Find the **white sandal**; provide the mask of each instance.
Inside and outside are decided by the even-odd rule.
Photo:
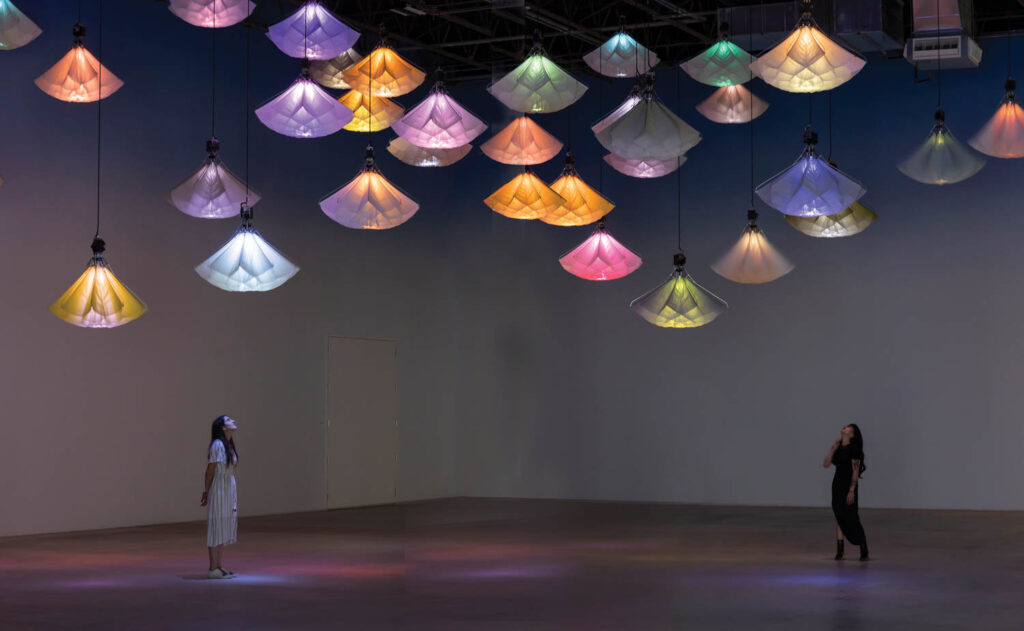
[[[209,570],[208,575],[208,579],[224,579],[227,575],[223,570],[219,568],[212,569],[214,570]]]

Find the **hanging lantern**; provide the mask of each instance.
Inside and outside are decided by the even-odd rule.
[[[343,187],[320,201],[320,207],[327,216],[346,227],[357,229],[389,229],[402,224],[418,211],[419,205],[381,175],[376,165],[372,146],[367,146],[364,167],[356,177]]]
[[[446,149],[431,149],[415,146],[403,138],[397,137],[390,141],[387,148],[390,153],[401,161],[412,166],[421,167],[442,167],[451,165],[465,157],[473,147],[469,144],[461,147]]]
[[[598,73],[611,77],[633,77],[647,72],[659,63],[659,57],[637,42],[634,38],[624,31],[620,31],[611,37],[606,42],[583,57],[588,66]]]
[[[579,175],[574,165],[574,160],[571,153],[566,153],[565,166],[561,175],[550,187],[556,193],[565,199],[565,203],[538,217],[545,223],[562,226],[578,226],[587,225],[599,220],[610,212],[616,205],[586,184]]]
[[[679,65],[690,77],[699,82],[716,87],[722,87],[743,84],[753,77],[750,67],[753,57],[744,50],[727,39],[723,38],[698,55]]]
[[[640,101],[629,111],[596,134],[598,141],[610,152],[624,158],[636,160],[672,160],[684,154],[701,140],[701,135],[657,99],[653,89],[653,75],[648,74]]]
[[[242,201],[240,208],[242,223],[229,241],[210,257],[194,268],[197,274],[211,284],[223,290],[232,292],[269,291],[283,284],[298,272],[299,268],[287,259],[264,239],[252,225],[252,209]]]
[[[384,97],[371,97],[355,90],[350,90],[337,100],[352,112],[353,119],[342,128],[348,131],[358,132],[377,131],[388,128],[402,117],[404,110],[400,105]]]
[[[213,137],[207,142],[207,157],[199,170],[171,190],[167,197],[168,201],[185,214],[200,218],[225,218],[237,215],[241,204],[247,200],[251,206],[259,201],[260,195],[250,189],[224,166],[218,155],[220,145],[217,138]]]
[[[811,16],[811,2],[805,0],[802,4],[802,15],[794,31],[777,46],[763,54],[750,64],[750,69],[767,83],[786,92],[809,93],[831,90],[848,81],[864,67],[866,61],[831,40],[817,28]]]
[[[119,281],[104,260],[105,242],[96,236],[93,241],[91,247],[93,254],[85,271],[66,292],[50,306],[50,311],[66,322],[83,328],[112,328],[131,322],[145,313],[147,309],[140,299]]]
[[[877,219],[877,215],[872,211],[858,202],[854,202],[846,209],[836,214],[813,217],[799,217],[787,215],[786,220],[791,226],[802,233],[812,237],[821,238],[837,238],[855,235],[863,231]]]
[[[406,94],[417,88],[425,80],[425,73],[408,62],[389,47],[382,32],[381,41],[377,48],[359,62],[343,71],[342,76],[351,87],[365,94],[371,94],[375,97],[387,97],[392,98]]]
[[[954,137],[946,125],[944,112],[940,107],[935,114],[935,124],[925,143],[907,157],[898,167],[903,174],[924,184],[944,185],[963,181],[978,172],[985,165],[985,160],[976,156]]]
[[[451,149],[468,145],[487,128],[485,124],[448,95],[441,81],[437,81],[426,98],[392,126],[395,132],[410,143],[419,147],[434,149]]]
[[[834,214],[845,209],[867,192],[862,185],[837,169],[819,156],[816,151],[817,137],[808,124],[804,133],[805,150],[792,166],[758,186],[754,191],[765,203],[785,214],[806,217],[811,217]]]
[[[587,87],[578,81],[545,56],[539,41],[534,44],[526,60],[498,81],[486,88],[496,98],[509,108],[515,111],[527,113],[549,113],[561,110],[575,102],[586,92]]]
[[[522,115],[481,145],[481,150],[490,158],[500,163],[514,165],[535,165],[548,161],[561,151],[563,144],[544,130],[529,117]]]
[[[598,222],[597,229],[582,243],[558,259],[561,266],[569,273],[586,280],[599,281],[613,280],[624,277],[639,268],[642,263],[641,258],[620,243],[608,232],[603,219]]]
[[[687,159],[685,155],[669,160],[630,160],[614,154],[606,154],[603,159],[617,171],[627,176],[644,179],[649,179],[661,177],[677,170]]]
[[[747,123],[760,116],[769,107],[766,102],[752,94],[748,89],[741,85],[733,85],[719,88],[710,96],[695,107],[700,113],[713,122],[726,124]]]
[[[353,120],[353,112],[336,100],[312,80],[309,73],[309,62],[305,59],[300,76],[292,83],[290,87],[256,110],[256,115],[265,126],[280,134],[296,138],[313,138],[326,136],[335,133]]]
[[[42,91],[59,100],[70,102],[93,102],[111,95],[123,86],[123,82],[99,62],[85,47],[82,41],[86,30],[81,24],[75,24],[73,31],[75,41],[70,51],[52,67],[36,79],[35,83]]]
[[[341,22],[317,0],[309,0],[299,9],[283,20],[269,27],[266,35],[282,52],[291,57],[314,60],[325,60],[334,58],[351,48],[361,35]]]
[[[250,0],[169,0],[169,9],[173,14],[192,25],[207,28],[222,28],[234,25],[242,21],[251,14],[256,5]]]
[[[361,60],[362,56],[357,53],[353,47],[335,57],[327,60],[316,60],[311,62],[310,75],[317,83],[326,88],[347,90],[352,87],[344,80],[343,72],[353,66]]]
[[[1005,86],[1005,95],[997,112],[972,138],[968,143],[977,151],[996,158],[1017,158],[1024,157],[1024,110],[1015,100],[1015,80],[1007,79]]]
[[[11,0],[0,0],[0,50],[13,50],[28,44],[41,34],[41,29],[30,19],[15,6]]]
[[[531,220],[540,218],[567,202],[564,198],[549,187],[526,166],[524,171],[484,200],[489,207],[496,212],[510,218],[515,219]]]
[[[686,259],[681,251],[674,256],[675,269],[666,282],[632,301],[630,306],[636,313],[649,322],[657,326],[667,328],[693,328],[708,324],[728,309],[727,303],[699,285],[687,274],[684,267]]]
[[[642,93],[642,87],[640,83],[635,83],[627,99],[614,110],[596,123],[591,128],[594,134],[598,134],[627,113],[643,100]]]
[[[760,284],[770,282],[784,276],[794,269],[794,265],[773,247],[767,240],[757,222],[758,213],[752,209],[748,211],[748,224],[738,242],[715,263],[711,267],[718,274],[734,282],[746,284]]]

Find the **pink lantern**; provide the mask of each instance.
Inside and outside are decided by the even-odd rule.
[[[695,107],[700,113],[713,122],[725,124],[747,123],[760,116],[770,106],[766,102],[754,95],[744,85],[732,85],[718,88],[713,94]]]
[[[600,220],[596,229],[587,240],[558,259],[561,265],[569,273],[586,280],[601,281],[618,279],[630,274],[641,266],[642,262],[641,258],[620,243],[606,231],[604,221]]]
[[[624,158],[615,154],[608,154],[604,156],[604,160],[617,171],[627,176],[644,179],[658,178],[673,172],[681,166],[687,159],[685,155],[669,160],[648,159],[644,160]]]
[[[283,135],[298,138],[314,138],[332,134],[340,130],[353,119],[353,112],[320,87],[310,76],[308,62],[306,60],[301,74],[290,87],[270,101],[256,110],[256,114],[262,123],[272,130]]]
[[[392,129],[400,136],[415,146],[430,149],[450,149],[468,145],[488,127],[448,95],[442,82],[438,81],[433,87],[426,99],[411,109],[398,121],[392,125]]]
[[[250,0],[169,0],[169,10],[184,21],[196,26],[208,28],[221,28],[231,26],[240,22],[251,14],[256,5]]]
[[[317,0],[310,0],[285,19],[269,27],[267,35],[276,46],[288,56],[316,60],[325,60],[334,58],[351,48],[361,35],[341,22]]]

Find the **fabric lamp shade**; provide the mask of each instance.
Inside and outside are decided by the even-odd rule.
[[[606,154],[603,159],[618,172],[631,177],[643,179],[651,179],[661,177],[673,172],[681,166],[687,159],[685,155],[669,160],[637,160],[629,159],[613,154]]]
[[[401,161],[412,166],[421,167],[442,167],[451,165],[465,157],[472,149],[471,143],[461,147],[442,149],[430,149],[416,146],[401,137],[397,137],[390,141],[387,148],[391,154]]]
[[[347,90],[352,88],[344,79],[343,72],[358,63],[363,57],[351,48],[332,59],[311,61],[310,75],[317,83],[326,88]]]
[[[556,193],[565,199],[564,203],[539,217],[545,223],[561,226],[578,226],[587,225],[599,220],[610,212],[616,205],[584,182],[575,168],[572,156],[567,154],[565,166],[561,175],[550,187]]]
[[[346,227],[356,229],[390,229],[402,224],[418,211],[419,205],[387,180],[377,169],[372,148],[367,148],[365,166],[355,178],[320,202],[321,209],[328,217]]]
[[[1008,159],[1024,157],[1024,111],[1015,99],[1015,83],[1012,79],[1007,81],[1005,88],[1006,93],[1004,98],[996,112],[976,134],[969,141],[970,146],[976,150],[991,157]]]
[[[500,163],[514,165],[535,165],[548,161],[561,151],[563,144],[553,136],[544,130],[528,116],[521,116],[512,121],[509,125],[482,144],[481,149],[488,157]]]
[[[343,79],[353,88],[365,94],[372,93],[374,97],[385,97],[392,98],[406,94],[416,89],[425,80],[425,73],[407,61],[384,43],[356,64],[343,71]]]
[[[169,9],[173,14],[192,25],[207,28],[222,28],[234,25],[242,21],[251,14],[256,5],[250,0],[169,0]]]
[[[337,100],[352,112],[353,118],[342,128],[348,131],[358,132],[377,131],[388,128],[403,116],[404,110],[400,105],[385,97],[371,97],[356,90],[349,90]]]
[[[854,202],[846,209],[836,214],[813,217],[806,217],[786,216],[787,223],[800,232],[809,236],[819,238],[838,238],[852,236],[863,231],[877,219],[877,214],[858,202]]]
[[[711,266],[716,273],[734,282],[745,284],[760,284],[770,282],[784,276],[794,269],[794,265],[769,243],[760,227],[751,222],[745,229],[738,242]]]
[[[195,267],[197,274],[212,285],[226,291],[237,292],[259,292],[268,291],[278,287],[294,276],[300,269],[268,243],[251,224],[251,214],[247,207],[242,209],[243,222],[228,242],[202,263]]]
[[[729,124],[748,123],[763,114],[768,107],[768,103],[752,94],[747,88],[741,85],[733,85],[719,88],[710,96],[696,106],[697,110],[708,119],[716,123]]]
[[[740,47],[728,40],[723,38],[701,53],[680,65],[689,76],[698,82],[717,87],[722,87],[742,84],[751,79],[753,75],[749,67],[754,58]]]
[[[171,190],[167,197],[168,201],[182,212],[188,215],[199,218],[225,218],[238,215],[241,204],[247,200],[250,206],[258,202],[260,198],[259,194],[250,189],[224,166],[218,154],[219,144],[216,138],[212,138],[207,144],[207,158],[196,172]]]
[[[98,61],[85,47],[81,40],[85,29],[76,25],[76,40],[69,52],[54,65],[35,80],[35,84],[45,93],[59,100],[70,102],[93,102],[111,95],[123,86],[123,82]]]
[[[979,171],[985,164],[985,160],[976,155],[972,151],[957,140],[946,125],[944,112],[940,109],[936,113],[933,129],[923,144],[921,145],[898,165],[899,170],[906,176],[924,184],[941,185],[956,183],[967,179]]]
[[[620,243],[607,230],[602,220],[594,232],[583,242],[575,248],[559,258],[559,263],[567,272],[585,280],[600,281],[614,280],[629,275],[643,264],[641,258]]]
[[[548,186],[527,167],[522,173],[490,195],[484,201],[493,211],[513,219],[531,220],[537,219],[554,210],[567,201]]]
[[[619,106],[596,123],[591,127],[592,133],[598,134],[634,108],[642,99],[642,90],[640,84],[634,84],[633,88],[627,98]]]
[[[302,74],[284,91],[256,110],[256,115],[263,124],[277,133],[294,138],[313,138],[326,136],[337,132],[353,120],[353,112],[333,97],[310,78],[308,68],[304,68]]]
[[[632,77],[646,72],[658,64],[660,60],[657,55],[638,43],[634,38],[624,31],[620,31],[611,37],[606,42],[583,57],[588,66],[596,72],[611,77]]]
[[[42,31],[36,24],[17,8],[11,0],[0,0],[0,50],[13,50],[28,44],[40,35]]]
[[[84,328],[112,328],[126,324],[136,319],[145,313],[147,309],[145,305],[138,297],[119,281],[105,261],[103,255],[105,243],[97,237],[92,244],[93,255],[82,275],[49,307],[52,313],[66,322]]]
[[[675,269],[666,281],[631,302],[631,308],[640,316],[652,324],[665,328],[692,328],[702,326],[711,322],[728,309],[727,303],[698,284],[691,278],[684,268],[685,258],[681,253],[675,256],[676,265]]]
[[[596,133],[597,140],[610,152],[624,158],[636,160],[671,160],[683,155],[701,140],[702,135],[675,114],[655,97],[651,85],[644,89],[644,96],[634,107],[619,118]]]
[[[526,113],[549,113],[562,110],[578,100],[586,92],[587,87],[578,81],[545,56],[536,46],[526,60],[499,80],[488,87],[488,91],[507,107],[515,111]]]
[[[282,52],[291,57],[315,60],[326,60],[334,58],[350,49],[359,38],[360,34],[339,20],[317,0],[309,0],[297,10],[283,20],[269,27],[266,35]]]
[[[413,145],[430,149],[452,149],[468,145],[486,129],[488,126],[450,97],[442,84],[438,82],[431,90],[427,98],[412,108],[398,121],[392,126],[395,132]]]
[[[750,64],[750,69],[767,83],[784,91],[798,93],[810,93],[831,90],[848,81],[864,67],[866,61],[831,40],[814,25],[806,12],[795,30],[778,45],[764,53]]]

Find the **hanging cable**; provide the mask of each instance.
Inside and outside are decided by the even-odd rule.
[[[827,119],[829,142],[828,148],[827,161],[831,162],[832,155],[833,141],[832,112],[832,94],[829,90],[827,102]]]
[[[749,102],[750,114],[749,145],[750,154],[749,167],[750,170],[749,179],[750,209],[753,210],[755,205],[754,180],[754,139],[753,92],[748,90],[750,95]],[[753,29],[751,20],[752,10],[749,6],[747,11],[748,33],[748,54],[752,49],[752,33]],[[753,75],[753,71],[748,68],[749,76],[748,81],[752,81]]]
[[[211,28],[211,137],[216,137],[215,131],[216,97],[216,33],[217,29],[216,18],[216,2],[212,3],[213,16],[213,28]]]
[[[683,251],[682,240],[681,211],[681,177],[682,171],[678,166],[676,170],[677,190],[677,244],[679,252]],[[677,106],[682,114],[682,104],[680,84],[680,75],[681,69],[675,67],[676,89],[676,94]]]
[[[253,26],[248,25],[246,31],[246,48],[245,93],[244,116],[245,126],[245,204],[248,208],[249,190],[249,160],[250,120],[250,93],[251,71],[251,34]]]
[[[1012,77],[1012,30],[1008,29],[1007,34],[1007,75],[1008,79]]]
[[[938,95],[937,104],[937,109],[941,109],[942,105],[942,93],[941,58],[941,43],[940,30],[941,26],[939,0],[936,0],[935,4],[936,14],[936,48],[937,70],[937,91]]]
[[[102,86],[102,78],[103,74],[102,69],[97,75],[98,86],[97,113],[97,148],[96,193],[96,227],[94,239],[98,239],[100,231],[100,219],[101,197],[100,189],[101,181],[101,158],[102,136],[102,105],[103,101]],[[100,68],[103,69],[103,0],[99,0],[99,13],[98,24],[99,28],[98,47],[98,63]]]

